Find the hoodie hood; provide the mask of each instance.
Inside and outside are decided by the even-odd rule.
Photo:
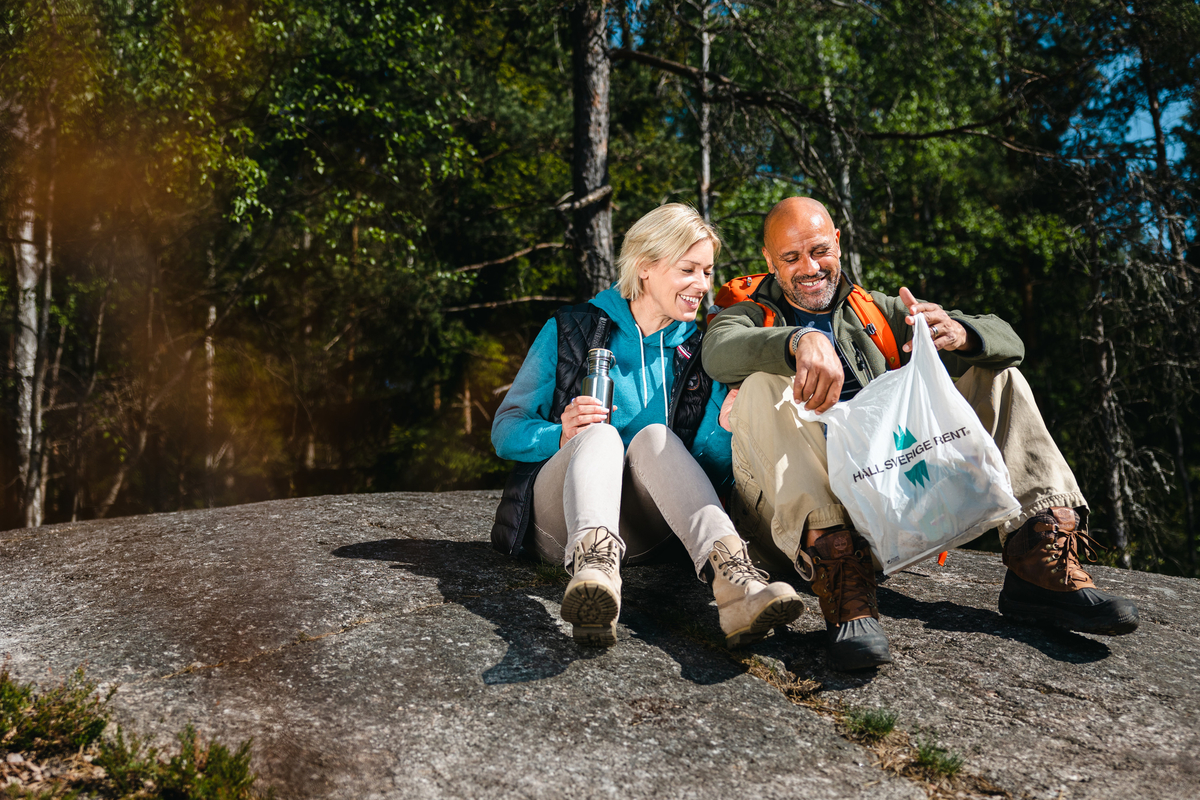
[[[614,324],[607,347],[614,353],[614,364],[609,373],[614,382],[614,402],[617,407],[612,414],[611,420],[627,445],[633,434],[650,424],[666,424],[669,410],[669,398],[674,379],[673,364],[675,349],[684,343],[696,329],[695,322],[674,321],[665,328],[643,337],[638,328],[628,303],[614,286],[598,294],[590,302],[608,315]]]
[[[591,299],[590,303],[604,310],[615,324],[625,335],[635,339],[643,339],[630,309],[629,302],[622,297],[614,284]],[[696,330],[695,321],[674,321],[662,331],[664,347],[673,348],[683,344]],[[659,346],[659,332],[659,330],[643,338],[647,345]]]

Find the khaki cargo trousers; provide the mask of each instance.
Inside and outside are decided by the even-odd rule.
[[[786,569],[794,561],[804,533],[809,528],[821,529],[851,522],[847,512],[830,490],[824,426],[799,419],[794,405],[781,399],[793,378],[757,372],[744,381],[732,407],[734,493],[730,511],[738,531],[748,541],[753,559],[768,570]],[[1027,381],[1015,367],[997,371],[971,367],[956,383],[957,390],[965,397],[995,441],[1010,472],[1013,493],[1021,504],[1021,514],[1000,526],[1001,543],[1032,515],[1052,506],[1078,507],[1087,506],[1072,471],[1048,432]]]

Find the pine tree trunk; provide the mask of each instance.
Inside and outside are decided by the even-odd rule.
[[[836,113],[832,96],[831,83],[828,76],[824,59],[819,55],[823,37],[818,35],[818,54],[822,70],[823,90],[823,98],[830,125],[831,145],[839,174],[838,195],[837,199],[843,221],[841,228],[840,246],[845,256],[843,260],[843,267],[852,283],[862,284],[861,257],[856,246],[856,229],[852,213],[852,196],[849,161],[844,152],[841,139],[836,130]]]
[[[1121,413],[1113,382],[1116,372],[1115,355],[1106,336],[1103,308],[1104,287],[1098,247],[1093,234],[1091,253],[1092,332],[1091,337],[1095,347],[1095,369],[1098,394],[1097,409],[1101,430],[1100,441],[1104,460],[1103,477],[1106,503],[1109,511],[1110,544],[1118,550],[1122,565],[1129,569],[1131,562],[1128,547],[1129,543],[1124,504],[1124,433],[1120,418]]]
[[[205,354],[205,462],[204,481],[205,505],[209,508],[213,508],[215,496],[215,471],[217,465],[214,450],[216,444],[215,439],[215,342],[213,332],[217,317],[217,309],[215,303],[209,303],[206,324],[206,334],[204,342]],[[212,256],[210,251],[209,257],[210,263],[208,282],[210,292],[215,291],[216,276],[215,268],[211,266]]]
[[[570,20],[574,57],[573,217],[572,231],[576,248],[582,290],[590,297],[608,287],[616,277],[611,216],[611,191],[596,195],[608,187],[608,146],[610,62],[606,52],[607,33],[604,10],[606,0],[577,0],[570,13]]]
[[[711,105],[709,95],[711,87],[708,75],[710,68],[710,60],[712,36],[708,29],[708,21],[712,6],[706,2],[703,7],[701,38],[701,68],[702,72],[699,122],[700,144],[700,161],[699,210],[705,222],[711,222],[712,203],[711,192]],[[706,299],[706,308],[715,303],[714,291],[719,279],[714,267],[714,275]]]

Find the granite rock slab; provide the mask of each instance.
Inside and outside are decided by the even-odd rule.
[[[0,532],[0,653],[19,679],[45,681],[85,664],[90,678],[115,687],[115,721],[165,742],[186,723],[230,743],[254,739],[254,768],[281,798],[718,798],[921,798],[921,787],[882,771],[869,751],[841,737],[834,723],[747,673],[735,656],[704,641],[719,636],[716,611],[706,588],[682,562],[628,569],[617,647],[606,650],[579,648],[557,615],[562,589],[530,564],[495,554],[487,542],[498,492],[323,497]],[[1200,581],[1096,568],[1097,583],[1137,600],[1143,625],[1129,637],[1104,638],[1013,625],[994,610],[1004,569],[996,556],[956,550],[943,568],[927,562],[893,576],[880,587],[880,604],[896,663],[866,674],[833,673],[824,663],[824,629],[815,604],[790,629],[747,649],[820,683],[825,701],[895,709],[903,728],[965,755],[968,768],[1015,797],[1200,797],[1200,624]]]

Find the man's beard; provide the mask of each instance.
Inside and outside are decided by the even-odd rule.
[[[775,278],[781,289],[792,305],[810,312],[820,313],[829,311],[833,304],[840,281],[840,266],[836,266],[831,270],[821,270],[818,277],[828,277],[826,289],[816,298],[804,295],[796,284],[800,284],[800,278],[793,279],[793,284],[787,284],[781,279],[777,269],[775,273]]]

